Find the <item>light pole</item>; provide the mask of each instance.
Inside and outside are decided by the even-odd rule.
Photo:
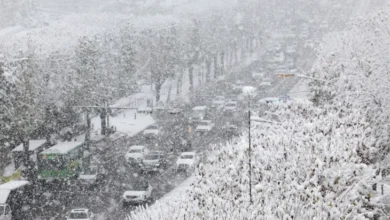
[[[248,143],[249,143],[248,150],[248,156],[249,174],[249,190],[250,204],[253,204],[252,195],[252,183],[251,179],[252,173],[251,152],[252,151],[251,142],[251,100],[252,98],[255,94],[256,89],[255,88],[250,86],[247,86],[243,88],[243,93],[247,96],[248,100]]]

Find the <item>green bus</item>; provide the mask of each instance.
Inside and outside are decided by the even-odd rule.
[[[50,180],[53,179],[61,179],[76,178],[82,169],[83,147],[84,142],[64,142],[56,144],[52,147],[41,152],[38,157],[38,179]]]

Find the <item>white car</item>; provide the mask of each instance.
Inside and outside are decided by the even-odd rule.
[[[129,162],[140,162],[143,160],[144,156],[145,155],[149,152],[147,148],[145,146],[137,145],[135,146],[131,146],[128,151],[125,155],[126,160]]]
[[[212,107],[219,107],[223,106],[225,102],[225,98],[222,96],[217,96],[216,98],[212,100]]]
[[[245,83],[241,81],[237,81],[233,86],[233,90],[236,91],[242,91],[242,90],[245,85]]]
[[[122,199],[123,205],[130,204],[143,204],[147,202],[151,199],[151,195],[153,190],[153,188],[150,184],[146,182],[140,181],[141,182],[137,182],[130,184],[126,185],[127,188],[123,195]]]
[[[203,120],[201,121],[200,121],[196,127],[195,131],[198,132],[209,132],[213,129],[214,125],[211,120]]]
[[[78,182],[79,182],[83,185],[87,185],[98,184],[100,180],[101,181],[102,181],[106,173],[104,169],[101,167],[97,165],[90,165],[90,166],[83,169],[80,174],[78,178]]]
[[[177,167],[177,172],[184,172],[188,173],[193,171],[198,164],[199,163],[199,159],[196,153],[197,152],[183,152],[179,157],[179,158],[176,163]]]
[[[143,132],[143,135],[146,137],[155,137],[159,135],[160,134],[160,130],[158,125],[154,124],[155,125],[151,125],[146,128]]]
[[[226,103],[224,107],[224,110],[227,112],[235,112],[237,109],[238,105],[237,101],[230,101]]]
[[[73,209],[66,218],[68,220],[91,220],[95,219],[95,217],[93,213],[88,209],[82,208],[78,209]]]
[[[260,83],[259,86],[261,88],[267,88],[272,86],[271,82],[267,81],[264,81]]]

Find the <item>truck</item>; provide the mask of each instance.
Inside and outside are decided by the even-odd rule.
[[[31,186],[28,181],[20,180],[14,180],[0,185],[0,219],[2,220],[25,219],[29,219],[22,211],[23,206],[28,205],[29,201],[29,195],[31,195]]]

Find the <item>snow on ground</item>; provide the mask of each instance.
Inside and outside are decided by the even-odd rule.
[[[310,93],[309,84],[308,86],[309,80],[301,79],[300,79],[290,91],[288,94],[292,99],[308,99]]]
[[[15,171],[16,170],[15,167],[14,160],[11,160],[11,163],[7,166],[4,168],[3,172],[3,176],[8,176],[12,175]]]
[[[175,189],[170,192],[166,194],[155,202],[158,203],[167,203],[172,202],[183,201],[187,194],[187,190],[191,189],[191,185],[195,182],[196,178],[197,177],[193,175],[182,182],[181,184],[177,185]]]

